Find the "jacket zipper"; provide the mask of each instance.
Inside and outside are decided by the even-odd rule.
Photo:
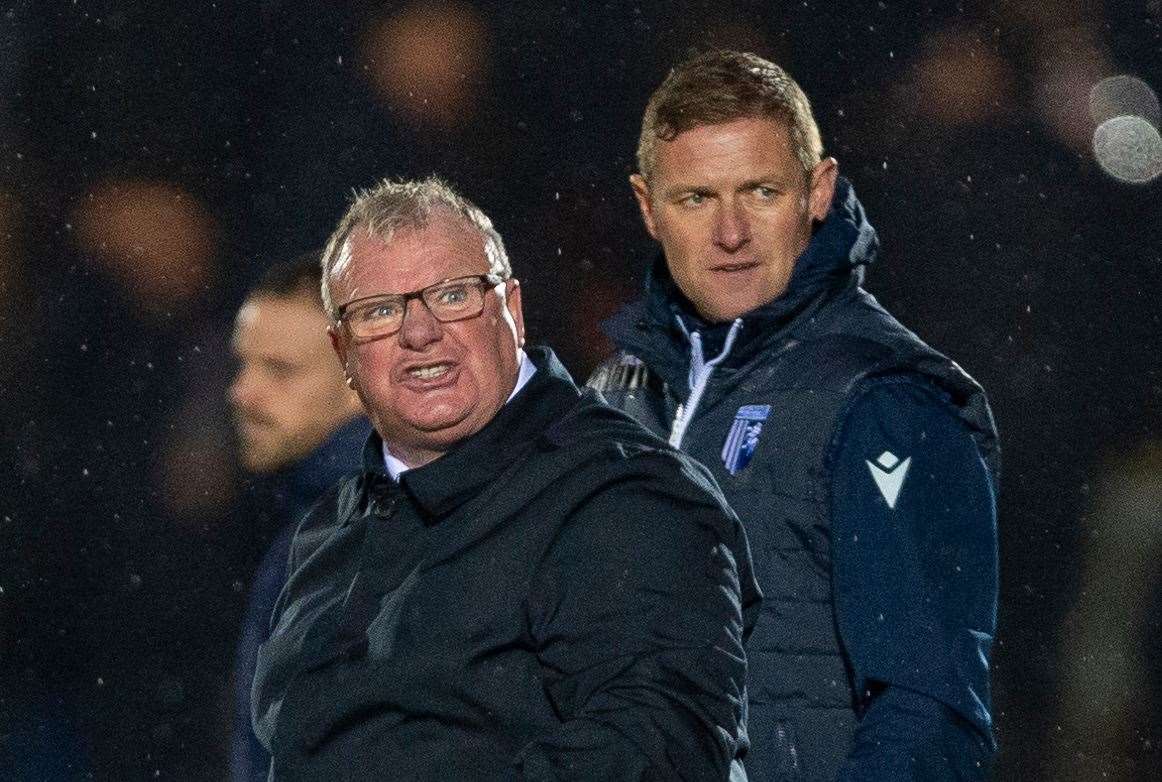
[[[680,328],[690,342],[691,357],[688,378],[690,393],[686,404],[680,404],[677,409],[668,441],[671,446],[680,448],[687,428],[696,411],[714,368],[728,356],[738,333],[742,327],[742,318],[735,319],[725,339],[721,352],[713,359],[705,361],[703,356],[701,335],[698,331],[688,332],[680,317],[676,319]]]

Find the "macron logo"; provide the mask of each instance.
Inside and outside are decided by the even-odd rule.
[[[867,460],[867,465],[876,484],[890,509],[894,509],[911,462],[911,456],[901,460],[889,451],[885,451],[874,461]]]

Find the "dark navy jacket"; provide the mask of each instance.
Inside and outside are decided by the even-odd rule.
[[[249,593],[234,666],[234,688],[230,764],[230,779],[234,782],[266,782],[271,760],[251,728],[251,690],[258,649],[268,636],[271,615],[279,594],[286,581],[288,553],[295,528],[307,510],[341,477],[358,469],[362,448],[370,431],[370,424],[360,415],[335,431],[329,439],[300,462],[277,477],[276,507],[269,510],[284,520],[255,572]]]
[[[841,178],[830,213],[796,266],[785,295],[729,324],[706,324],[696,316],[659,259],[648,278],[646,298],[628,307],[605,326],[622,352],[601,366],[589,382],[610,400],[709,466],[747,529],[765,603],[747,647],[751,750],[745,761],[751,780],[984,779],[993,746],[989,708],[988,655],[995,627],[997,579],[995,497],[999,458],[992,416],[981,388],[959,368],[898,323],[860,287],[864,265],[874,260],[879,244],[849,184]]]
[[[743,529],[704,468],[574,384],[549,350],[534,347],[527,352],[538,371],[486,426],[428,465],[405,471],[397,484],[384,471],[382,441],[373,433],[365,450],[363,473],[342,480],[307,514],[292,543],[289,580],[275,609],[275,630],[260,651],[254,690],[256,731],[273,753],[272,780],[442,780],[726,780],[745,746],[744,638],[756,615],[759,597]]]

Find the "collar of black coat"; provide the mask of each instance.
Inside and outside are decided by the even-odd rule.
[[[401,476],[400,485],[430,522],[439,521],[476,495],[531,449],[550,444],[552,427],[565,418],[578,401],[581,392],[549,347],[532,347],[525,350],[537,371],[517,394],[503,406],[496,416],[479,431],[458,443],[441,457],[423,466],[405,471]],[[373,430],[363,449],[364,486],[393,484],[385,470],[381,437]]]
[[[776,299],[743,315],[743,327],[723,368],[739,367],[776,338],[789,336],[795,322],[839,291],[862,284],[864,267],[876,261],[879,243],[875,230],[869,222],[850,182],[840,176],[827,218],[816,227],[808,246],[796,262],[786,291]],[[688,348],[685,336],[675,319],[681,317],[688,331],[701,331],[706,355],[715,355],[731,323],[709,323],[700,317],[672,279],[663,256],[659,254],[645,277],[645,297],[624,308],[602,324],[603,330],[616,344],[667,375],[664,367],[671,365],[675,376],[680,376],[688,362]]]

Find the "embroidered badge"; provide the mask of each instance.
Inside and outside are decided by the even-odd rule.
[[[725,468],[731,475],[735,475],[748,465],[757,447],[764,421],[769,417],[771,405],[746,405],[739,408],[722,450],[722,457]]]

